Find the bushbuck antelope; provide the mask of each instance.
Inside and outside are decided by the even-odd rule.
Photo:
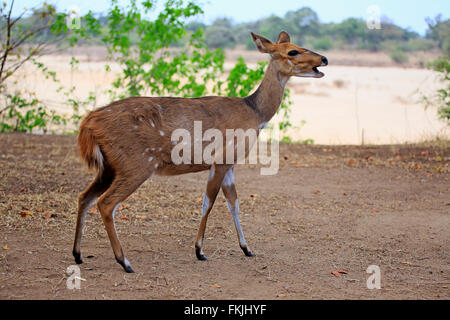
[[[325,75],[316,68],[328,64],[327,59],[323,56],[290,43],[290,36],[285,32],[281,32],[276,43],[256,34],[251,33],[254,42],[260,52],[270,54],[271,59],[259,88],[251,95],[245,98],[223,97],[182,98],[170,97],[134,97],[114,102],[109,105],[90,112],[81,123],[78,139],[80,154],[89,167],[97,168],[97,176],[80,196],[73,253],[76,263],[83,263],[80,250],[82,234],[86,213],[98,198],[97,205],[107,232],[116,260],[128,273],[132,273],[133,269],[124,254],[115,229],[115,212],[120,203],[128,197],[145,181],[154,174],[168,176],[210,170],[202,208],[202,216],[195,244],[196,257],[200,260],[207,260],[202,249],[207,219],[220,189],[222,189],[234,222],[241,248],[246,256],[254,256],[247,244],[239,221],[239,208],[234,181],[234,163],[175,164],[171,158],[171,151],[174,146],[170,136],[178,127],[193,132],[194,121],[202,121],[203,130],[214,128],[224,132],[228,129],[259,130],[274,116],[281,103],[287,81],[291,76],[320,78]]]

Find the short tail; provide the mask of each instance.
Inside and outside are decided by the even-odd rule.
[[[82,122],[80,127],[80,131],[78,137],[78,143],[80,154],[82,158],[87,164],[89,168],[94,168],[100,173],[104,170],[104,158],[100,148],[96,141],[95,137],[91,129],[86,125],[88,120],[86,117]]]

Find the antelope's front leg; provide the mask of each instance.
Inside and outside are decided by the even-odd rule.
[[[235,188],[234,179],[234,168],[232,166],[226,174],[223,180],[222,185],[222,189],[225,197],[234,222],[238,237],[239,241],[239,244],[245,255],[250,257],[255,255],[251,251],[247,245],[243,231],[240,223],[239,212],[239,205],[237,197],[237,193]]]
[[[217,165],[213,164],[211,167],[206,190],[203,200],[202,212],[202,216],[198,233],[195,244],[195,249],[196,255],[199,260],[207,260],[202,250],[204,235],[206,227],[208,216],[213,206],[225,175],[228,170],[229,170],[230,166],[222,165]]]

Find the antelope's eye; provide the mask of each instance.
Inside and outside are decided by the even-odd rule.
[[[292,50],[288,52],[288,55],[291,56],[295,56],[300,54],[301,53],[297,50]]]

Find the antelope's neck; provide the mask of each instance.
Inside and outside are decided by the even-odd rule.
[[[271,60],[260,85],[256,91],[251,95],[245,98],[246,103],[255,110],[259,117],[261,123],[265,122],[269,122],[271,118],[275,115],[281,104],[284,94],[286,84],[289,79],[289,76],[282,76],[277,69],[274,62]]]

